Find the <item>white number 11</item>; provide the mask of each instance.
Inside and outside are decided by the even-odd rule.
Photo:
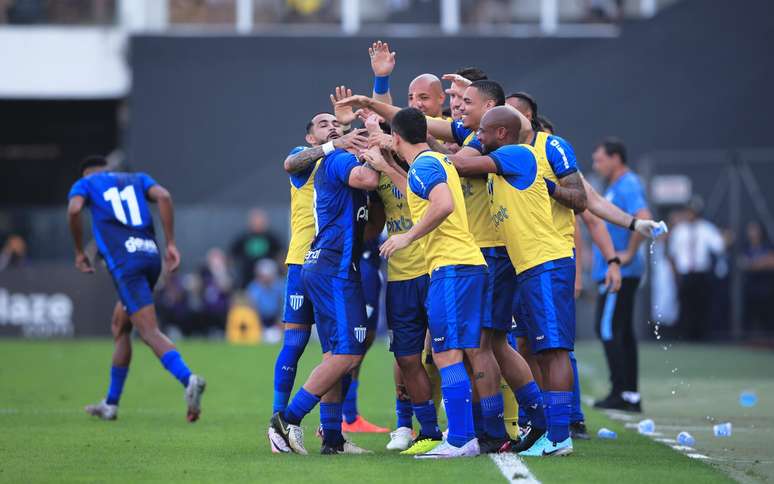
[[[131,221],[131,225],[138,226],[142,224],[139,206],[133,185],[129,185],[119,192],[118,187],[112,187],[103,193],[104,200],[111,202],[115,217],[126,226],[127,222],[126,213],[123,207],[122,200],[126,202],[129,209],[129,213]]]

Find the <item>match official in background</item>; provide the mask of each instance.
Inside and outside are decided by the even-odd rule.
[[[626,148],[619,139],[607,139],[598,145],[593,154],[593,168],[607,183],[605,198],[622,210],[634,217],[628,229],[607,222],[607,228],[618,256],[606,261],[598,247],[594,247],[593,277],[599,283],[600,291],[597,307],[596,330],[603,344],[610,373],[611,391],[607,397],[595,403],[595,407],[641,412],[641,399],[638,390],[638,360],[633,318],[636,292],[645,270],[645,257],[638,249],[644,237],[634,229],[636,219],[652,219],[646,203],[644,190],[639,177],[632,172],[627,164]],[[606,270],[609,264],[620,264],[622,280],[620,291],[616,293],[608,291],[604,282]]]

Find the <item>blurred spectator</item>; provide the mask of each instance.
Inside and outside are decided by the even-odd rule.
[[[189,307],[189,300],[188,295],[183,283],[183,277],[178,273],[171,273],[163,281],[157,301],[157,306],[160,318],[167,329],[173,327],[186,335],[190,335],[193,330],[190,326],[191,320],[191,311]]]
[[[25,264],[27,257],[27,245],[24,239],[20,235],[11,234],[6,240],[0,253],[0,271],[10,267],[19,267]]]
[[[279,240],[269,229],[269,222],[267,214],[263,209],[255,208],[248,213],[248,230],[231,243],[231,253],[237,267],[239,276],[239,287],[244,288],[253,278],[254,269],[258,261],[262,259],[276,259],[279,254],[281,247]]]
[[[258,313],[264,327],[272,327],[282,318],[282,314],[284,299],[284,291],[285,285],[279,274],[278,265],[274,260],[268,259],[263,259],[258,262],[255,267],[255,278],[248,286],[246,291],[251,304]]]
[[[228,270],[226,254],[219,248],[211,248],[207,253],[205,266],[200,270],[202,310],[206,323],[206,329],[208,334],[224,330],[227,314],[229,309],[232,286],[232,278]]]
[[[757,222],[749,222],[746,227],[746,243],[742,260],[742,268],[745,272],[744,288],[745,304],[745,321],[748,329],[755,330],[772,330],[774,318],[769,308],[769,303],[774,290],[774,249],[765,238],[761,225]]]
[[[715,277],[714,273],[716,261],[725,254],[725,244],[722,234],[715,225],[700,216],[704,204],[699,197],[694,197],[682,213],[684,219],[672,229],[669,239],[668,255],[674,268],[677,279],[680,310],[678,329],[684,338],[692,340],[702,340],[706,334],[712,307],[711,302]]]

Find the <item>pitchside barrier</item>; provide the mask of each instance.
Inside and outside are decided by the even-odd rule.
[[[0,272],[0,337],[57,338],[109,336],[112,310],[116,300],[115,289],[107,271],[98,265],[95,273],[90,275],[78,273],[71,263],[43,263],[8,269]]]

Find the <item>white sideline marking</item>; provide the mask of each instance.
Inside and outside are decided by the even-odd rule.
[[[675,444],[677,443],[676,439],[666,438],[657,438],[653,440],[655,440],[662,443],[669,444]]]
[[[628,421],[636,420],[634,419],[637,417],[622,412],[618,412],[613,410],[609,410],[607,411],[606,412],[607,416],[615,420]]]
[[[691,458],[695,459],[699,459],[701,460],[705,459],[709,459],[709,457],[705,455],[696,453],[687,453],[689,454],[684,454]]]
[[[689,446],[679,445],[672,445],[671,448],[678,451],[689,452],[695,451],[695,449]]]
[[[489,454],[490,458],[497,466],[509,483],[528,484],[541,484],[530,471],[521,459],[517,455],[510,453],[503,453],[501,454]]]

